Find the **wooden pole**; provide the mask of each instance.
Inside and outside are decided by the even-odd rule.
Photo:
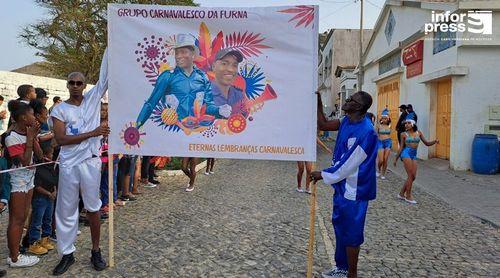
[[[114,267],[114,174],[113,155],[108,152],[108,206],[109,210],[108,227],[109,259],[109,267]]]
[[[310,215],[309,238],[308,248],[307,261],[307,278],[312,278],[313,276],[313,263],[314,245],[315,225],[316,203],[316,182],[315,180],[312,184],[312,193],[310,199]]]
[[[364,71],[362,59],[363,51],[363,0],[360,0],[360,16],[359,45],[359,54],[358,73],[358,77],[357,82],[358,80],[357,90],[360,91],[362,90],[363,76],[363,71]]]

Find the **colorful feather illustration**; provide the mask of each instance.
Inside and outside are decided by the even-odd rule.
[[[222,47],[223,43],[223,34],[221,30],[215,37],[213,41],[212,41],[210,33],[205,23],[200,23],[199,34],[197,41],[197,45],[200,51],[199,55],[196,57],[195,62],[196,66],[202,70],[209,71],[217,53]]]

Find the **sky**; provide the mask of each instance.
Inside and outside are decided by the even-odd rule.
[[[0,70],[12,70],[43,59],[35,55],[37,50],[22,43],[19,38],[19,34],[24,26],[38,21],[47,17],[45,10],[35,4],[33,0],[0,0],[0,32],[2,39],[0,46]],[[346,28],[355,29],[359,28],[360,4],[354,0],[195,0],[200,6],[211,7],[248,7],[265,6],[308,5],[319,5],[320,12],[319,17],[320,22],[319,27],[320,32],[333,28]],[[364,28],[371,29],[374,25],[383,5],[386,0],[365,0],[364,9]]]

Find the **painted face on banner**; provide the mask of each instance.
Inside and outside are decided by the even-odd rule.
[[[181,68],[187,68],[193,65],[194,60],[195,56],[194,51],[188,47],[183,47],[175,49],[175,57],[176,65]]]
[[[214,69],[216,81],[220,84],[226,86],[231,86],[238,73],[238,63],[236,57],[233,55],[226,55],[221,59],[216,61],[214,65]]]

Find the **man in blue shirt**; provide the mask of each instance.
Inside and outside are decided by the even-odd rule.
[[[165,71],[157,78],[155,87],[151,95],[142,108],[136,122],[139,129],[150,117],[155,107],[162,99],[171,108],[175,108],[180,122],[187,117],[196,115],[193,110],[195,100],[199,102],[199,107],[206,104],[206,114],[212,115],[218,117],[228,117],[231,112],[231,108],[228,104],[218,107],[214,105],[213,100],[210,83],[205,73],[199,69],[194,64],[194,60],[197,50],[194,39],[191,35],[185,34],[178,34],[176,37],[177,43],[175,49],[175,54],[176,68],[171,71]]]
[[[359,91],[346,100],[346,104],[342,108],[347,115],[341,120],[327,121],[323,113],[321,99],[318,94],[318,126],[320,130],[339,130],[338,134],[331,167],[327,168],[320,172],[316,171],[311,173],[311,178],[315,181],[323,179],[326,184],[331,184],[335,190],[333,198],[334,207],[332,217],[336,240],[336,246],[335,257],[336,267],[328,272],[323,273],[323,277],[357,277],[357,264],[360,246],[364,241],[364,224],[369,201],[376,198],[376,177],[377,135],[370,120],[365,116],[372,103],[372,98],[367,92]]]
[[[238,65],[243,59],[243,55],[238,50],[226,49],[221,50],[216,54],[215,61],[212,66],[215,75],[215,79],[211,83],[213,99],[216,106],[221,106],[226,104],[231,106],[231,114],[242,114],[246,113],[244,103],[243,91],[232,85],[238,75]]]

